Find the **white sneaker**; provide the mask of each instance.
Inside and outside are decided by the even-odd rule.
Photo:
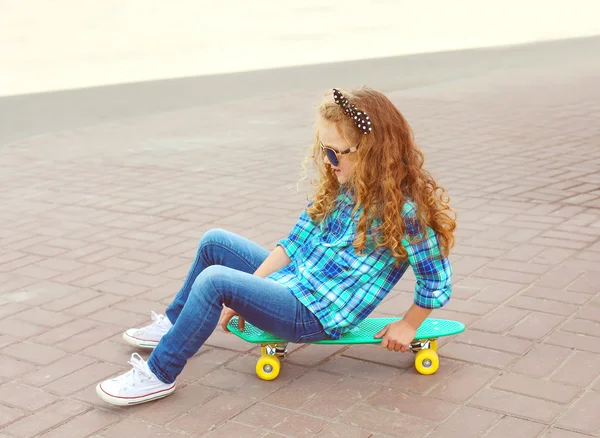
[[[152,311],[152,317],[153,323],[147,326],[140,328],[133,328],[129,329],[123,333],[123,339],[127,342],[138,347],[150,349],[154,349],[158,344],[163,335],[167,333],[173,325],[166,316],[161,314],[159,315]]]
[[[143,360],[139,354],[133,352],[131,359],[128,363],[132,365],[133,369],[115,378],[104,381],[97,385],[96,390],[98,396],[106,402],[114,405],[123,406],[138,404],[162,398],[168,396],[175,390],[175,382],[171,384],[164,383],[157,378],[148,367],[147,363]]]

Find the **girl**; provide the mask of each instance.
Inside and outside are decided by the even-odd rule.
[[[128,342],[141,348],[155,348],[146,363],[136,352],[129,363],[134,367],[129,372],[97,384],[97,394],[106,402],[117,405],[137,404],[167,396],[175,390],[175,381],[189,359],[197,352],[219,323],[224,329],[234,314],[239,316],[241,329],[245,319],[263,330],[294,343],[310,342],[339,337],[370,314],[411,266],[416,276],[414,303],[402,319],[385,327],[376,337],[382,338],[381,346],[391,351],[407,351],[419,326],[432,310],[446,304],[450,298],[452,273],[448,254],[454,243],[455,219],[444,191],[423,167],[424,156],[415,143],[408,123],[389,99],[379,92],[364,88],[345,95],[334,88],[332,96],[321,105],[318,112],[314,158],[320,177],[315,199],[305,210],[287,238],[282,239],[271,253],[252,242],[222,230],[210,230],[203,237],[185,283],[163,315],[152,314],[154,322],[144,328],[127,330],[122,337]]]

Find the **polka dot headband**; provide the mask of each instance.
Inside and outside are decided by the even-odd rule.
[[[348,102],[347,98],[337,89],[333,89],[335,103],[342,107],[346,115],[352,118],[354,122],[358,127],[363,134],[367,134],[372,131],[371,121],[369,117],[366,113],[362,111],[357,109],[355,105]]]

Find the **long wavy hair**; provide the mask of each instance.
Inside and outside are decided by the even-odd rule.
[[[358,255],[363,252],[371,233],[376,232],[375,248],[388,248],[398,264],[408,258],[407,252],[402,243],[407,228],[401,216],[405,202],[409,200],[415,204],[417,227],[409,226],[409,230],[422,230],[416,235],[408,236],[411,241],[418,241],[426,237],[425,230],[429,227],[437,234],[441,257],[447,256],[454,245],[454,231],[456,227],[456,213],[449,205],[449,198],[444,188],[439,186],[429,172],[423,168],[424,155],[415,142],[412,130],[403,115],[385,95],[368,87],[349,92],[342,91],[350,103],[368,114],[373,124],[373,131],[366,135],[361,134],[356,125],[330,97],[319,106],[318,116],[335,124],[340,135],[352,146],[358,145],[358,151],[343,158],[354,160],[354,171],[345,186],[353,195],[355,204],[354,213],[363,208],[358,221],[353,245]],[[325,163],[318,141],[318,130],[308,158],[313,158],[320,177],[312,182],[317,187],[314,202],[306,211],[314,221],[321,222],[335,207],[337,198],[340,193],[340,186],[335,175]],[[377,218],[379,226],[373,226]]]

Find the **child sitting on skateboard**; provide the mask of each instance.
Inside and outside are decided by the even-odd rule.
[[[416,277],[414,303],[402,319],[387,326],[375,336],[382,339],[381,346],[391,351],[407,351],[417,329],[432,310],[446,304],[450,298],[452,273],[448,254],[454,243],[455,220],[444,191],[423,167],[424,156],[415,143],[408,123],[391,101],[380,92],[365,88],[344,94],[337,89],[318,109],[314,156],[320,179],[316,194],[291,231],[271,252],[240,236],[218,229],[207,231],[200,242],[196,257],[181,289],[166,310],[166,316],[152,313],[153,323],[145,327],[127,330],[123,336],[126,341],[139,347],[154,349],[146,363],[136,352],[129,362],[133,367],[129,372],[97,384],[96,393],[109,404],[122,405],[142,403],[170,395],[175,389],[175,382],[188,360],[197,352],[219,323],[224,329],[234,314],[239,317],[240,329],[245,320],[265,331],[294,343],[310,342],[330,338],[336,339],[371,314],[411,265]]]

